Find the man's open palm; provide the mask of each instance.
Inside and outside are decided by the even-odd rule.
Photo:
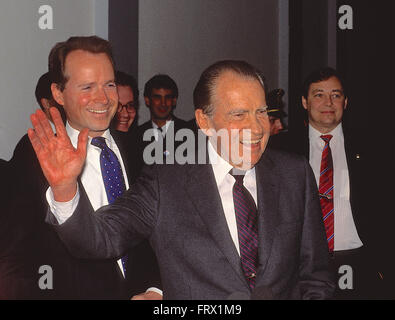
[[[36,154],[43,172],[51,187],[56,201],[70,201],[75,194],[77,186],[77,178],[81,172],[86,158],[86,148],[89,129],[84,129],[79,133],[77,149],[74,148],[68,136],[59,112],[56,108],[51,108],[50,112],[56,128],[56,134],[55,136],[47,118],[42,110],[37,110],[31,117],[31,121],[34,129],[28,129],[28,135]]]

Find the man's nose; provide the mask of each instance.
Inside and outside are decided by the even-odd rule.
[[[249,129],[250,129],[252,134],[260,135],[262,133],[263,129],[262,123],[261,122],[256,115],[254,116],[249,117]]]
[[[128,117],[129,115],[125,107],[123,107],[120,112],[121,116],[124,117]]]
[[[283,130],[284,128],[282,123],[280,119],[277,119],[276,123],[277,121],[277,127],[279,130]]]
[[[333,99],[331,95],[327,95],[329,96],[325,96],[325,105],[330,106],[333,104]]]
[[[96,96],[96,101],[101,103],[103,104],[107,104],[109,101],[109,99],[107,94],[104,88],[99,88],[99,89]]]

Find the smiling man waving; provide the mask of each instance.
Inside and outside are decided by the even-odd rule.
[[[303,157],[265,149],[271,129],[266,109],[265,91],[262,78],[255,68],[243,61],[220,61],[207,68],[200,77],[194,92],[195,116],[202,131],[209,136],[209,143],[197,152],[208,152],[207,164],[192,164],[154,165],[145,168],[142,174],[131,187],[111,205],[100,209],[94,215],[86,196],[77,185],[78,170],[59,175],[52,174],[55,167],[61,173],[75,161],[77,168],[85,163],[86,132],[82,130],[77,148],[73,152],[61,154],[53,163],[47,163],[43,157],[46,152],[61,152],[64,136],[61,123],[57,121],[59,136],[50,135],[44,118],[32,118],[35,131],[29,130],[29,136],[51,187],[55,203],[47,217],[70,251],[77,256],[85,258],[103,258],[120,257],[142,239],[148,238],[155,251],[161,271],[165,299],[224,299],[250,296],[255,299],[330,299],[334,288],[328,268],[328,254],[317,189],[311,169]],[[58,187],[70,196],[66,199],[57,195]],[[227,132],[229,139],[225,135],[216,135],[220,131]],[[54,118],[59,119],[54,109]]]

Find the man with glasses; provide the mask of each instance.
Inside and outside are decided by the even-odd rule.
[[[119,99],[117,112],[114,117],[112,125],[115,130],[123,132],[132,132],[137,126],[137,114],[139,93],[137,83],[135,79],[130,75],[121,71],[116,71],[116,78],[117,88]]]

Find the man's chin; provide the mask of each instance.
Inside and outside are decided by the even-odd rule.
[[[101,136],[108,128],[109,130],[109,126],[105,126],[101,127],[93,127],[89,128],[89,136],[95,137],[96,136]]]

